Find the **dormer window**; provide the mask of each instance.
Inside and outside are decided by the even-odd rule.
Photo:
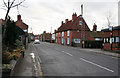
[[[79,21],[79,25],[82,25],[82,21]]]

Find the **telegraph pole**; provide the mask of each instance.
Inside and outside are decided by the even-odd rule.
[[[83,26],[83,21],[81,20],[82,23],[81,28],[81,45],[83,49],[85,46],[85,27],[87,26]],[[81,12],[80,19],[83,18],[83,3],[81,6]]]

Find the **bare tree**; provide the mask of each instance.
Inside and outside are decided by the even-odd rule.
[[[6,3],[5,0],[3,0],[4,5],[6,8],[7,13],[6,13],[4,26],[3,34],[3,38],[4,38],[7,26],[6,22],[7,24],[7,21],[8,15],[10,11],[10,9],[18,6],[22,4],[25,0],[23,0],[17,3],[15,1],[17,0],[11,0],[13,1],[8,0]]]
[[[107,17],[106,15],[107,21],[108,28],[110,26],[112,26],[112,16],[110,11],[109,10]]]

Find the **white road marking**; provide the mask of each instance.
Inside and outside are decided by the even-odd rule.
[[[82,60],[86,62],[99,67],[111,72],[115,72],[114,71],[110,69],[97,64],[90,61],[86,60],[82,58],[79,59]]]
[[[68,55],[73,56],[73,55],[67,52],[63,51],[62,52]]]

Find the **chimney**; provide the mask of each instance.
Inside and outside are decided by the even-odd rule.
[[[83,3],[81,6],[81,14],[83,17]]]
[[[75,17],[77,17],[76,11],[75,13]]]
[[[17,20],[21,21],[21,15],[18,15],[17,18]]]
[[[61,21],[61,25],[63,25],[63,21]]]
[[[93,27],[93,31],[97,31],[97,25],[94,23]]]
[[[69,22],[68,21],[68,19],[65,19],[65,23]]]
[[[54,30],[54,32],[55,34],[57,30]]]
[[[42,32],[45,34],[46,32],[47,31]]]
[[[72,19],[73,21],[77,16],[76,12],[75,15],[73,12]]]
[[[73,12],[72,19],[73,20],[74,20],[74,16],[75,16]]]

